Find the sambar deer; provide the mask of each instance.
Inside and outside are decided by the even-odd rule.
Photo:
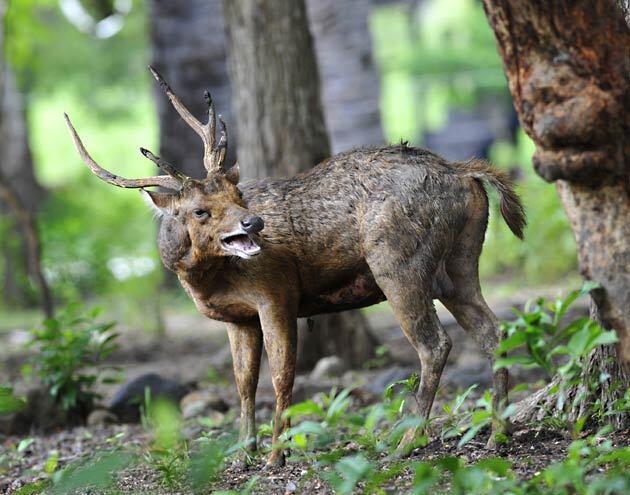
[[[421,368],[417,400],[419,414],[427,419],[452,342],[436,316],[433,300],[439,298],[492,361],[500,336],[497,318],[487,305],[480,290],[478,264],[488,220],[488,201],[483,180],[499,191],[501,213],[513,233],[521,239],[525,220],[523,208],[506,174],[481,161],[449,162],[427,150],[400,145],[357,150],[335,155],[308,171],[291,178],[267,179],[239,184],[238,166],[224,170],[227,142],[226,126],[220,117],[220,139],[216,143],[214,105],[207,91],[208,121],[205,125],[195,118],[156,71],[150,70],[183,120],[201,137],[204,145],[203,163],[208,175],[203,181],[189,178],[172,165],[142,148],[142,154],[153,161],[166,175],[129,180],[110,173],[92,160],[66,114],[66,120],[81,158],[100,179],[123,188],[139,188],[161,219],[158,242],[163,264],[175,273],[201,313],[212,319],[226,322],[233,359],[235,378],[241,401],[240,438],[256,449],[255,401],[262,347],[267,351],[276,400],[273,440],[275,444],[288,423],[283,414],[291,402],[296,360],[296,319],[302,317],[368,306],[387,299],[403,331],[419,356]],[[494,405],[501,408],[507,399],[507,370],[493,372]],[[409,430],[399,445],[400,453],[413,447],[416,431]],[[272,450],[267,465],[283,465],[284,451]],[[151,192],[142,188],[161,185],[169,191]]]

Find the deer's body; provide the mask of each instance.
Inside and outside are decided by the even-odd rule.
[[[399,146],[353,151],[335,156],[307,172],[289,179],[265,179],[240,185],[247,209],[263,218],[266,228],[259,234],[263,253],[251,260],[217,258],[218,267],[212,266],[205,269],[214,276],[200,277],[196,269],[178,269],[172,244],[174,221],[166,218],[160,238],[168,237],[168,244],[159,244],[164,263],[178,273],[201,312],[212,319],[234,323],[247,323],[257,318],[261,300],[274,299],[278,291],[292,292],[298,317],[365,307],[385,300],[385,295],[375,280],[368,261],[388,263],[396,270],[414,269],[407,264],[422,265],[423,270],[436,273],[438,264],[446,259],[468,218],[471,207],[485,206],[485,195],[478,180],[466,175],[465,165],[451,164],[427,150]],[[406,259],[401,250],[416,251],[422,239],[422,250],[439,252],[437,259]]]
[[[158,242],[163,264],[174,271],[202,314],[227,324],[241,406],[241,438],[256,447],[255,398],[263,344],[267,352],[276,398],[276,410],[273,441],[277,441],[287,424],[282,412],[290,405],[295,368],[298,317],[363,307],[388,300],[409,342],[416,349],[422,365],[417,399],[420,416],[428,417],[451,343],[436,315],[432,300],[439,298],[492,361],[499,339],[498,322],[481,295],[478,276],[478,263],[487,224],[488,202],[482,181],[499,190],[501,212],[512,231],[521,238],[525,221],[522,208],[507,176],[483,162],[451,163],[428,151],[404,145],[352,151],[336,155],[303,174],[288,179],[265,179],[236,186],[239,173],[221,168],[227,142],[224,131],[218,147],[214,147],[214,116],[211,101],[209,123],[203,125],[190,115],[163,80],[154,72],[179,113],[205,141],[204,163],[209,175],[203,182],[187,178],[170,165],[143,149],[169,176],[131,180],[118,177],[99,167],[85,150],[75,130],[68,123],[82,158],[101,179],[122,187],[168,186],[179,190],[172,193],[147,192],[146,197],[162,218]],[[504,405],[507,395],[507,371],[494,372],[494,405]],[[409,430],[400,444],[403,452],[414,446],[415,431]],[[280,464],[285,460],[281,450],[273,450],[268,463]]]

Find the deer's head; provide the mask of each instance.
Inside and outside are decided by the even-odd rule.
[[[208,108],[208,122],[204,125],[194,117],[155,69],[148,67],[181,117],[202,139],[204,146],[203,163],[208,175],[202,180],[195,180],[185,175],[172,165],[144,148],[140,148],[141,153],[156,164],[166,175],[137,179],[128,179],[117,176],[98,165],[88,153],[67,115],[66,121],[81,158],[96,176],[108,183],[122,188],[139,188],[149,204],[162,219],[159,237],[160,254],[165,265],[171,269],[200,267],[221,257],[234,256],[246,259],[256,256],[261,250],[258,234],[264,227],[263,220],[247,210],[237,185],[239,180],[238,165],[225,171],[224,165],[227,148],[227,132],[224,120],[219,116],[221,128],[218,144],[216,140],[216,123],[214,105],[208,92],[204,94]],[[161,191],[148,191],[145,187],[158,186],[166,189]]]

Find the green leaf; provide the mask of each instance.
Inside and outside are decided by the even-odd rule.
[[[509,337],[502,340],[499,345],[495,353],[495,354],[499,355],[517,348],[523,345],[527,340],[527,335],[523,332],[519,332],[517,331]]]
[[[25,438],[20,441],[17,447],[17,452],[21,453],[25,451],[34,441],[34,439],[32,438]]]
[[[286,409],[284,413],[284,418],[295,419],[306,416],[313,415],[323,418],[325,414],[323,409],[321,405],[317,403],[312,400],[308,400],[293,405]]]
[[[493,371],[496,371],[502,368],[508,368],[516,364],[529,366],[538,364],[529,356],[521,355],[515,355],[517,356],[504,357],[496,359],[493,366]]]
[[[490,458],[482,459],[475,464],[477,468],[478,467],[485,470],[491,471],[498,475],[498,476],[505,477],[510,469],[512,468],[513,464],[510,460],[498,457],[492,457]]]
[[[466,444],[474,438],[485,425],[486,424],[482,423],[470,427],[462,437],[458,443],[458,448],[460,448]]]
[[[26,406],[26,402],[24,399],[16,397],[13,392],[13,388],[0,386],[0,414],[9,414],[21,411]]]
[[[44,466],[44,470],[48,475],[52,475],[54,473],[57,468],[59,455],[57,451],[53,450],[50,454],[46,461]]]

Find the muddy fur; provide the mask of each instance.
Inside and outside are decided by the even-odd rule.
[[[88,154],[68,118],[67,123],[81,157],[100,179],[120,187],[143,187],[160,185],[178,190],[157,192],[142,191],[161,221],[157,245],[164,265],[173,271],[202,314],[226,322],[233,357],[235,378],[241,401],[241,437],[253,450],[256,446],[255,397],[263,344],[267,353],[276,397],[273,443],[289,424],[282,414],[290,404],[296,364],[297,318],[368,306],[387,299],[421,363],[420,384],[417,394],[418,414],[428,418],[451,343],[436,315],[433,300],[439,298],[492,361],[499,339],[498,321],[485,302],[479,286],[478,263],[488,219],[488,200],[483,182],[499,191],[501,212],[512,233],[522,238],[525,219],[523,208],[507,176],[481,160],[449,162],[427,150],[402,145],[357,150],[337,155],[293,178],[261,180],[238,185],[238,167],[225,171],[222,167],[227,141],[224,127],[219,144],[215,146],[213,111],[210,99],[208,125],[197,122],[166,85],[167,94],[180,115],[204,140],[204,165],[209,173],[204,181],[192,180],[146,150],[142,152],[169,175],[143,179],[123,179],[100,167]],[[507,398],[507,371],[494,373],[494,406],[503,407]],[[409,430],[401,441],[399,452],[405,454],[413,446],[417,431]],[[267,461],[271,466],[284,463],[284,451],[275,448]]]
[[[219,174],[203,182],[191,182],[166,205],[159,237],[160,254],[166,266],[174,270],[201,312],[211,318],[228,322],[237,384],[242,401],[242,435],[255,448],[254,403],[262,343],[268,352],[277,401],[274,442],[287,425],[281,414],[290,403],[295,368],[296,318],[366,306],[388,299],[405,334],[418,353],[422,366],[418,395],[419,413],[428,417],[451,342],[437,319],[432,300],[441,299],[466,330],[470,331],[491,360],[499,339],[497,320],[482,298],[478,278],[478,261],[487,225],[488,201],[482,182],[499,190],[501,212],[513,233],[521,238],[525,221],[522,205],[505,175],[479,159],[463,163],[451,163],[426,150],[403,145],[357,150],[336,155],[303,174],[287,179],[264,179],[235,186]],[[264,229],[254,236],[262,251],[251,259],[241,259],[222,252],[216,241],[223,232],[233,229],[243,216],[252,214],[264,219]],[[507,374],[503,371],[495,373],[495,402],[498,407],[506,401]],[[203,225],[189,217],[191,208],[205,208],[212,214]],[[272,453],[269,463],[283,463],[283,453],[279,450]],[[407,433],[401,448],[413,444],[414,431]]]

